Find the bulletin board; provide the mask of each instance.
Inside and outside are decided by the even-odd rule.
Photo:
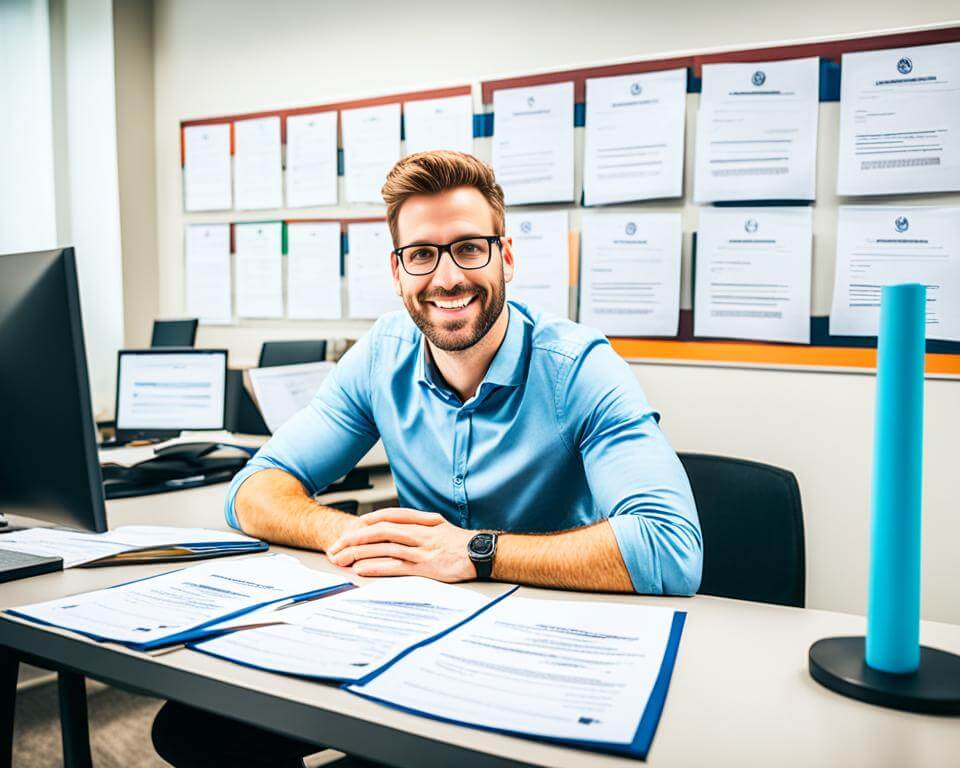
[[[828,331],[836,241],[837,210],[840,205],[918,205],[960,207],[960,193],[842,197],[835,194],[839,135],[841,58],[844,53],[960,42],[960,26],[884,35],[656,58],[500,78],[460,86],[378,96],[374,98],[186,120],[180,123],[181,167],[184,161],[183,130],[192,125],[227,123],[233,121],[279,115],[283,142],[287,116],[472,94],[474,104],[473,127],[475,155],[489,163],[493,130],[493,94],[500,89],[568,82],[574,83],[575,167],[576,200],[582,200],[586,79],[591,78],[643,73],[680,68],[687,69],[687,89],[684,186],[684,197],[587,208],[575,203],[523,206],[516,209],[539,210],[563,209],[569,211],[572,320],[576,320],[580,216],[583,211],[650,212],[681,212],[684,232],[679,332],[675,338],[610,338],[611,344],[625,359],[638,362],[846,371],[871,370],[876,366],[876,337],[831,336]],[[692,202],[694,145],[702,65],[725,62],[748,63],[810,57],[820,58],[820,106],[818,138],[816,200],[813,206],[814,230],[810,345],[698,339],[693,336],[692,297],[698,206]],[[339,221],[342,227],[341,276],[348,276],[349,245],[345,227],[351,222],[383,220],[383,209],[339,203],[336,217],[319,208],[258,212],[258,218],[288,222]],[[929,340],[927,344],[926,370],[929,377],[960,378],[960,342]],[[200,212],[184,214],[185,224],[224,221]],[[328,321],[311,323],[319,336],[333,330]],[[300,326],[304,321],[273,320],[273,326]],[[340,149],[339,174],[343,176],[343,155]],[[770,201],[737,205],[777,205]],[[371,324],[358,327],[358,334]]]

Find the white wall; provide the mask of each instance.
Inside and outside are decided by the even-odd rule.
[[[61,105],[65,123],[67,189],[68,193],[68,230],[59,232],[61,244],[75,246],[94,413],[111,411],[115,395],[116,350],[123,345],[123,301],[117,159],[116,108],[114,85],[113,0],[55,0],[51,6],[63,14],[63,70],[65,103]]]
[[[0,253],[36,250],[71,245],[76,247],[81,301],[94,413],[111,411],[114,394],[116,350],[123,342],[123,305],[120,255],[112,12],[112,0],[1,0],[0,5]]]
[[[0,170],[0,254],[53,248],[57,242],[54,174],[51,92],[49,20],[46,0],[11,0],[0,3]]]
[[[182,211],[178,132],[180,120],[265,109],[315,104],[541,70],[696,49],[749,45],[947,22],[957,13],[954,0],[906,4],[889,0],[784,4],[744,0],[735,3],[710,1],[557,3],[492,0],[481,5],[434,2],[404,3],[355,0],[335,4],[297,0],[268,4],[250,0],[157,0],[154,29],[157,162],[157,229],[160,313],[182,313]],[[635,370],[650,398],[664,414],[664,426],[676,449],[736,455],[790,467],[799,477],[806,512],[809,606],[862,613],[865,609],[873,388],[875,379],[866,375],[760,371],[695,367],[637,365]],[[960,434],[960,382],[927,382],[924,617],[960,623],[960,561],[951,542],[960,538],[960,519],[952,482],[959,454],[955,435]],[[248,359],[264,336],[313,334],[311,327],[249,323],[224,332],[203,331],[205,340],[225,343]],[[323,327],[329,335],[353,330],[346,325]]]

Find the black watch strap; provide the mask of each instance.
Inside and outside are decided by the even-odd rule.
[[[492,573],[497,543],[497,533],[482,532],[474,535],[468,543],[468,555],[476,570],[478,580],[490,580]]]
[[[493,564],[493,560],[479,561],[474,560],[474,564],[477,572],[477,580],[486,581],[490,580],[492,574]]]

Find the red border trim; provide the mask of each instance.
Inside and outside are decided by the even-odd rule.
[[[839,62],[842,55],[848,53],[899,47],[907,47],[960,41],[960,27],[951,27],[943,29],[925,30],[852,39],[728,51],[716,53],[586,68],[486,81],[481,83],[483,104],[492,104],[494,91],[508,88],[525,87],[573,81],[576,102],[585,102],[585,80],[589,78],[641,73],[685,67],[691,67],[694,75],[699,77],[704,63],[768,61],[816,56]]]
[[[181,168],[185,165],[184,129],[188,127],[212,124],[231,123],[231,154],[234,154],[234,140],[233,123],[237,121],[275,116],[281,118],[281,142],[286,143],[286,118],[291,116],[383,105],[389,104],[466,95],[470,95],[472,91],[471,86],[466,85],[396,94],[303,107],[238,114],[182,121],[180,123],[180,152]]]

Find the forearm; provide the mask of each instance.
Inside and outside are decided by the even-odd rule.
[[[577,590],[634,592],[630,576],[621,556],[616,538],[608,522],[604,521],[594,525],[564,532],[548,534],[503,534],[499,536],[492,577],[500,581]]]
[[[267,469],[255,473],[244,481],[237,493],[234,507],[241,529],[249,535],[282,545],[311,549],[325,550],[357,521],[354,516],[319,504],[311,498],[298,480],[286,472],[276,469]]]

